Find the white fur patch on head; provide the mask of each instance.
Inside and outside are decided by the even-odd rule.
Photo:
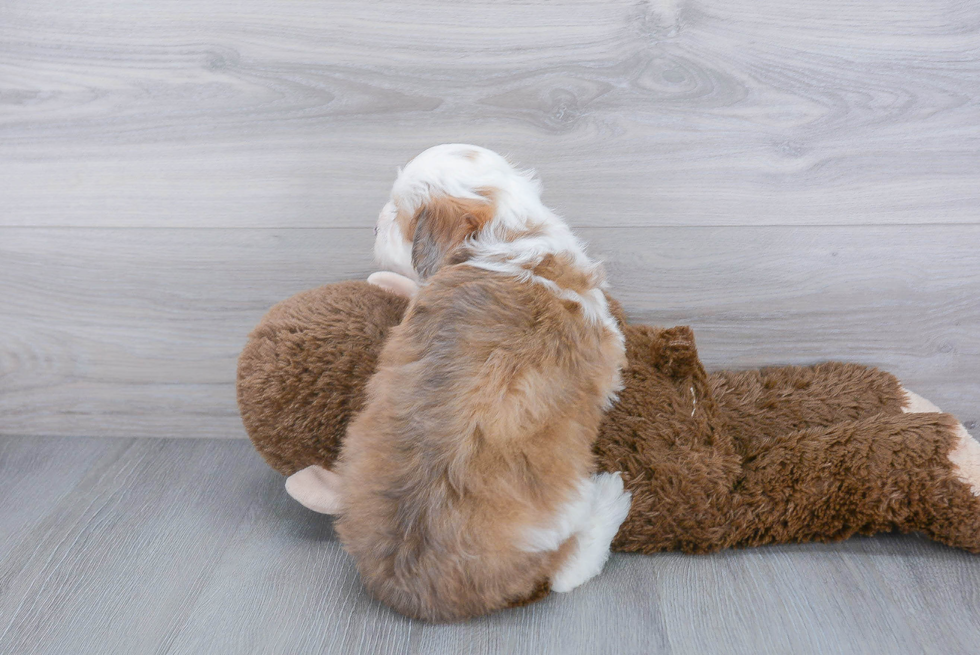
[[[403,234],[401,227],[397,220],[397,210],[393,202],[388,202],[380,212],[375,230],[376,235],[374,249],[375,259],[382,268],[399,274],[417,282],[419,277],[413,266],[411,252],[412,246],[410,237]]]
[[[402,233],[409,223],[406,219],[416,215],[432,198],[443,197],[484,201],[491,195],[496,205],[496,216],[491,231],[505,228],[518,229],[526,227],[526,214],[546,211],[540,201],[541,186],[531,171],[519,171],[497,153],[481,147],[467,144],[445,144],[430,148],[413,158],[399,173],[391,191],[391,197],[379,215],[376,232],[375,255],[378,265],[417,280],[418,276],[412,261],[412,243],[414,235]]]
[[[518,169],[497,153],[481,147],[467,144],[446,144],[431,148],[418,155],[401,170],[391,190],[391,197],[379,216],[375,254],[380,266],[417,279],[417,272],[407,270],[412,267],[411,245],[414,235],[400,232],[410,223],[406,218],[414,216],[432,199],[442,197],[483,201],[491,198],[494,205],[494,218],[469,244],[473,253],[471,264],[510,274],[522,271],[522,267],[549,253],[568,252],[583,268],[593,264],[585,256],[583,247],[564,222],[541,202],[541,186],[533,171]],[[514,234],[529,233],[515,241]]]
[[[432,200],[445,197],[480,201],[493,200],[493,218],[465,242],[469,255],[466,263],[485,270],[514,276],[543,285],[560,297],[580,305],[587,319],[618,332],[618,326],[610,314],[602,291],[605,287],[601,265],[589,259],[582,244],[563,220],[541,202],[541,187],[533,171],[517,169],[500,155],[482,147],[465,144],[446,144],[433,147],[420,154],[401,170],[392,188],[390,201],[383,208],[378,220],[375,256],[381,266],[417,281],[421,278],[412,251],[415,234],[405,234],[415,216]],[[551,281],[533,274],[532,270],[545,256],[559,253],[566,255],[577,268],[593,273],[598,281],[593,289],[583,292],[561,288]]]
[[[518,170],[502,156],[488,149],[468,144],[444,144],[429,148],[412,159],[400,172],[392,188],[391,200],[398,210],[413,213],[435,196],[447,196],[463,199],[481,199],[488,190],[494,193],[498,204],[498,214],[508,222],[513,215],[536,210],[542,206],[540,201],[541,187],[532,170]]]

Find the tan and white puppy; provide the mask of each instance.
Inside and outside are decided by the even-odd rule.
[[[591,449],[604,411],[615,399],[625,358],[623,337],[606,306],[602,266],[590,260],[568,226],[542,203],[534,175],[517,170],[498,154],[475,146],[454,144],[435,147],[420,154],[400,172],[378,221],[376,255],[381,264],[421,284],[403,321],[389,337],[368,387],[365,408],[350,424],[337,470],[340,495],[336,530],[372,595],[408,616],[439,621],[477,616],[521,602],[548,588],[567,592],[600,572],[608,556],[610,543],[628,511],[630,499],[618,475],[595,475]]]

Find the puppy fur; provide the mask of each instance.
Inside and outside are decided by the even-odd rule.
[[[606,303],[602,268],[590,260],[566,224],[540,202],[540,188],[531,174],[518,171],[497,154],[474,146],[453,144],[424,151],[401,171],[379,219],[375,253],[381,264],[420,282],[421,288],[380,354],[377,371],[368,384],[365,407],[349,426],[339,464],[341,511],[336,525],[339,537],[356,562],[367,589],[380,600],[407,616],[437,621],[468,618],[521,603],[545,590],[569,591],[602,570],[611,541],[630,508],[618,474],[594,475],[592,448],[603,415],[620,387],[620,370],[625,361],[623,337]]]

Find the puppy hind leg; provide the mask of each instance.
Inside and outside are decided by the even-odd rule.
[[[569,592],[601,572],[609,556],[611,543],[630,510],[631,494],[625,490],[619,473],[604,473],[592,476],[587,493],[589,494],[589,510],[571,538],[577,540],[573,551],[565,560],[551,581],[551,589],[556,592]]]

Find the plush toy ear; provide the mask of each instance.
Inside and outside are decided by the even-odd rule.
[[[340,476],[322,467],[316,465],[312,465],[295,473],[287,478],[285,485],[287,493],[305,507],[314,511],[325,514],[337,514],[340,510]]]
[[[436,272],[463,244],[466,238],[477,232],[492,219],[495,211],[494,207],[489,201],[443,196],[430,199],[427,204],[420,208],[415,217],[412,248],[412,264],[419,276],[423,280]]]
[[[380,271],[371,274],[367,279],[367,282],[384,290],[395,295],[406,298],[412,298],[418,293],[419,287],[417,283],[410,279],[397,273],[386,271]]]

